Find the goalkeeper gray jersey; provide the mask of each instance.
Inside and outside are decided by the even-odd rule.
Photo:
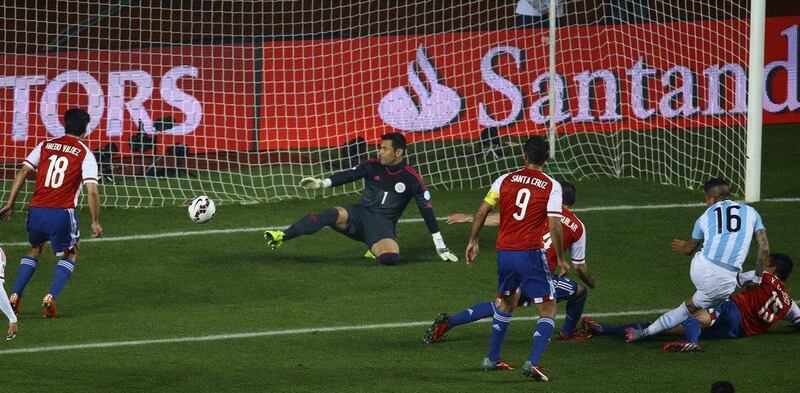
[[[360,179],[364,179],[365,185],[359,205],[363,206],[368,210],[396,223],[412,198],[414,199],[431,233],[438,232],[438,225],[432,210],[431,196],[422,178],[415,169],[404,161],[392,166],[383,165],[377,160],[369,160],[349,170],[336,173],[331,177],[332,185],[334,186],[354,181]]]

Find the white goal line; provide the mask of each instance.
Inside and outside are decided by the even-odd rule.
[[[351,325],[324,327],[264,331],[258,332],[224,334],[201,336],[179,337],[160,339],[121,341],[103,342],[79,344],[42,346],[36,347],[0,350],[0,355],[62,351],[126,347],[133,346],[171,344],[180,343],[213,341],[295,335],[331,332],[356,331],[401,328],[430,326],[431,321],[421,321],[417,322],[405,322],[359,325]],[[670,309],[652,309],[648,310],[596,313],[584,313],[597,318],[627,316],[639,316],[661,314]],[[514,317],[513,321],[528,321],[537,319],[538,317],[526,316],[528,317]],[[491,322],[491,317],[476,322],[484,323]],[[25,333],[23,330],[17,340],[21,340]],[[558,315],[555,319],[564,319],[564,315]],[[419,333],[420,341],[423,334]]]
[[[168,232],[123,236],[96,238],[89,238],[81,239],[81,243],[110,242],[144,240],[203,235],[229,234],[233,233],[252,232],[263,231],[266,227],[283,230],[289,226],[265,226],[261,227],[234,228],[224,229],[215,229],[192,231]],[[571,210],[575,212],[641,210],[676,208],[692,208],[705,206],[705,203],[685,203],[680,204],[640,205],[624,205],[577,208]],[[791,203],[800,202],[800,198],[775,198],[773,199],[765,199],[761,202],[782,203]],[[29,246],[29,242],[10,242],[8,243],[0,243],[0,246],[9,247],[18,247]],[[398,223],[416,223],[423,222],[423,218],[412,218],[408,219],[400,219]],[[437,217],[437,220],[443,221],[448,217]]]

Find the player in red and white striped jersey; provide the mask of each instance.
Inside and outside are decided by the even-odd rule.
[[[588,271],[586,264],[586,229],[583,223],[569,208],[576,202],[576,189],[571,183],[561,180],[563,202],[561,222],[562,226],[564,251],[570,251],[573,267],[582,281],[590,288],[595,288],[595,279]],[[566,340],[583,340],[591,338],[591,334],[582,333],[575,330],[576,324],[580,322],[588,290],[583,286],[565,276],[554,276],[553,280],[555,288],[556,300],[560,302],[566,300],[566,318],[559,334],[559,339]],[[439,314],[424,336],[423,341],[429,344],[435,343],[454,327],[474,322],[491,316],[498,299],[493,307],[492,302],[484,302],[473,305],[462,311],[452,315],[445,313]],[[558,260],[555,251],[551,246],[550,234],[548,230],[544,235],[543,240],[545,244],[547,260],[551,273],[555,272]],[[457,213],[450,216],[447,220],[447,224],[468,223],[473,222],[473,216]],[[490,213],[485,222],[485,226],[498,226],[500,219],[499,213]],[[522,293],[520,304],[527,307],[531,300],[529,294]]]
[[[484,369],[514,369],[500,358],[500,349],[514,309],[519,301],[521,293],[530,296],[540,315],[535,332],[529,360],[523,365],[523,374],[539,381],[549,381],[538,361],[549,343],[555,324],[556,304],[553,280],[546,261],[543,238],[545,230],[549,231],[562,276],[570,267],[563,260],[562,228],[560,220],[562,213],[562,186],[551,177],[542,172],[542,167],[549,155],[549,144],[541,136],[527,140],[524,149],[525,168],[502,176],[496,180],[475,215],[466,252],[468,267],[475,263],[479,249],[478,236],[489,213],[498,205],[500,209],[499,231],[496,242],[499,305],[494,310],[489,352],[483,363]]]
[[[0,218],[6,217],[10,220],[13,214],[15,201],[26,180],[36,172],[36,184],[28,213],[27,226],[30,249],[26,256],[22,258],[14,290],[9,300],[18,314],[23,291],[36,269],[45,245],[49,241],[54,253],[61,258],[56,266],[50,291],[43,299],[44,317],[57,317],[56,300],[74,271],[77,258],[80,235],[77,215],[74,209],[78,201],[82,184],[86,185],[92,222],[92,237],[102,236],[103,230],[99,220],[99,193],[97,185],[98,168],[95,158],[91,151],[80,139],[85,133],[90,120],[89,114],[81,109],[68,109],[64,115],[65,135],[39,143],[24,160],[11,189],[8,201],[0,210]]]

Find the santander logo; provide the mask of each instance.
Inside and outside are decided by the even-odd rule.
[[[419,100],[418,104],[413,100],[406,87],[398,87],[393,89],[381,99],[378,110],[380,116],[385,123],[395,128],[405,131],[425,131],[432,130],[446,126],[457,118],[462,108],[462,99],[455,90],[439,83],[435,68],[427,57],[423,46],[418,46],[416,61],[425,77],[427,84],[422,81],[415,68],[415,62],[408,63],[408,82]]]

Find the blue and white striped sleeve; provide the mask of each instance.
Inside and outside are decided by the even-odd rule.
[[[765,228],[763,224],[762,219],[759,213],[754,209],[753,210],[755,218],[754,233],[760,231],[765,231]]]
[[[692,233],[692,238],[697,240],[701,240],[705,238],[704,234],[706,225],[705,221],[707,221],[705,215],[704,215],[697,219],[694,225]]]

